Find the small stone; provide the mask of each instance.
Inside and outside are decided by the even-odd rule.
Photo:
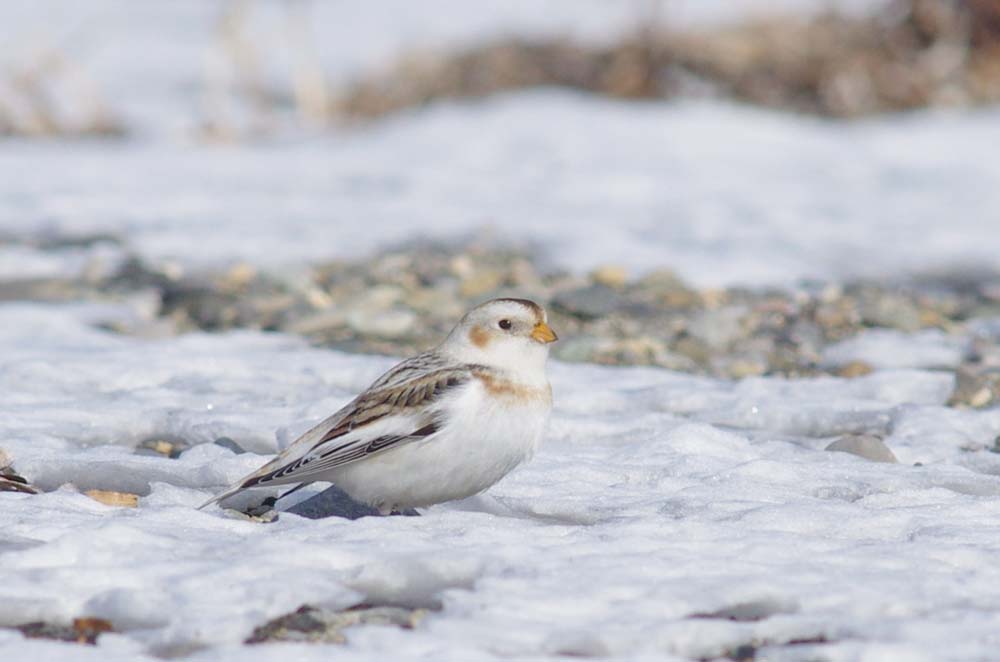
[[[701,340],[685,333],[676,339],[672,347],[673,350],[679,354],[688,358],[696,364],[703,366],[707,365],[711,358],[712,353],[710,348]]]
[[[662,342],[648,336],[635,336],[615,340],[603,341],[599,352],[595,358],[597,362],[615,365],[624,364],[637,365],[660,365],[669,353]]]
[[[353,307],[366,307],[372,309],[387,309],[396,304],[402,301],[406,298],[406,290],[398,285],[392,284],[383,284],[368,288],[353,304]]]
[[[726,306],[696,312],[688,324],[687,329],[690,335],[704,343],[709,350],[715,352],[723,351],[740,339],[746,336],[744,321],[748,312],[741,306]]]
[[[598,338],[588,335],[579,334],[563,339],[553,347],[552,352],[553,356],[561,361],[572,362],[584,362],[593,361],[599,350],[601,342]]]
[[[874,369],[869,363],[861,360],[852,360],[839,367],[837,374],[842,377],[847,378],[855,378],[864,376],[872,373]]]
[[[34,622],[21,625],[16,627],[26,638],[49,639],[91,645],[95,645],[100,634],[114,631],[112,623],[106,620],[97,618],[77,618],[72,622],[72,626],[60,625],[42,622]]]
[[[504,274],[498,270],[486,269],[481,269],[462,279],[460,286],[460,293],[463,297],[470,298],[479,297],[488,293],[493,292],[500,288],[504,281]]]
[[[984,386],[975,392],[970,398],[968,404],[974,408],[982,408],[990,404],[994,399],[994,395],[990,388]]]
[[[471,257],[467,254],[461,254],[452,258],[449,265],[452,274],[457,277],[463,279],[471,277],[475,270],[475,265]]]
[[[993,278],[993,279],[980,283],[978,287],[978,293],[985,300],[993,302],[1000,302],[1000,278]]]
[[[956,381],[954,390],[947,403],[950,406],[961,408],[971,408],[980,409],[995,406],[1000,400],[1000,368],[980,368],[972,366],[962,366],[956,373]]]
[[[530,260],[523,258],[517,258],[510,263],[509,272],[509,277],[512,285],[520,289],[537,290],[541,284],[541,279],[534,265]]]
[[[863,322],[871,326],[891,328],[909,332],[913,332],[923,328],[921,310],[913,300],[904,296],[878,291],[873,292],[865,292],[859,303],[859,313]]]
[[[640,278],[637,284],[640,288],[661,291],[676,289],[687,289],[687,286],[677,273],[668,269],[660,269],[651,272]]]
[[[584,319],[593,319],[605,317],[616,312],[624,306],[626,302],[625,298],[617,291],[605,285],[596,284],[558,293],[553,297],[552,305],[566,313]]]
[[[766,373],[768,368],[767,363],[759,360],[745,359],[736,359],[729,363],[727,371],[729,376],[735,379],[742,379],[747,377],[760,376]]]
[[[824,449],[828,451],[849,453],[875,462],[894,463],[898,462],[897,458],[879,436],[866,434],[848,434],[834,441]]]
[[[590,275],[591,280],[595,283],[619,290],[624,288],[628,280],[628,272],[624,267],[617,265],[602,265],[593,270]]]
[[[223,514],[229,518],[265,524],[276,522],[279,518],[279,513],[269,504],[265,502],[244,512],[230,508],[223,509]]]
[[[104,619],[89,617],[77,618],[73,620],[72,628],[78,635],[77,642],[82,643],[95,644],[97,639],[100,634],[114,631],[114,627],[110,621]]]
[[[729,295],[725,289],[717,288],[710,288],[702,290],[699,294],[703,305],[707,309],[717,308],[727,303],[729,299]]]
[[[183,439],[174,439],[152,438],[140,442],[136,448],[136,454],[145,455],[155,455],[167,457],[171,459],[176,459],[186,450],[192,445]]]
[[[109,506],[116,507],[136,508],[138,504],[138,495],[129,493],[106,490],[91,489],[84,492],[84,494],[94,500]]]
[[[356,310],[349,313],[347,319],[349,326],[356,332],[363,335],[371,335],[383,338],[401,338],[411,331],[416,324],[418,318],[412,311],[400,308],[394,308],[385,311]]]
[[[647,274],[636,283],[636,288],[654,299],[658,304],[673,308],[689,308],[701,304],[701,298],[697,292],[692,289],[674,272],[670,270],[659,270]]]
[[[343,631],[349,627],[361,625],[395,626],[404,629],[413,629],[428,612],[424,609],[411,609],[399,607],[362,605],[341,611],[333,611],[304,605],[296,611],[272,620],[265,624],[256,628],[245,643],[256,644],[272,641],[289,641],[344,644],[346,640]]]
[[[247,263],[239,263],[224,274],[220,282],[220,286],[232,290],[241,290],[247,287],[257,276],[257,271],[253,266]]]
[[[334,307],[290,320],[284,325],[284,329],[291,333],[306,335],[318,334],[344,326],[348,320],[344,311]]]
[[[326,291],[319,287],[315,286],[310,286],[305,289],[304,296],[305,300],[312,308],[320,310],[326,309],[332,306],[334,302],[333,298]]]
[[[235,454],[243,454],[247,451],[239,445],[236,441],[228,437],[221,437],[214,440],[214,444],[231,450]]]

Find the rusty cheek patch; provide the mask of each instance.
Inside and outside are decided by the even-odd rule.
[[[480,326],[474,326],[469,333],[469,339],[473,344],[481,349],[485,348],[489,343],[489,333]]]

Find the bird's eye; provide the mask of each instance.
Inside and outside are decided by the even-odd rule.
[[[511,321],[507,319],[501,319],[498,323],[499,328],[504,329],[502,330],[507,330],[511,329],[512,325]]]

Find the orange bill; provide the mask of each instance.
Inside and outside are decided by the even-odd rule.
[[[544,322],[539,322],[534,327],[531,333],[532,338],[541,343],[550,343],[558,340],[558,337],[552,329]]]

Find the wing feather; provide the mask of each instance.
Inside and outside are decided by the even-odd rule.
[[[473,380],[473,371],[482,366],[450,364],[436,354],[428,353],[403,362],[374,382],[372,386],[340,410],[304,434],[274,459],[201,507],[226,498],[244,489],[265,485],[303,482],[336,467],[351,463],[400,445],[433,436],[443,425],[439,405],[444,394]]]

